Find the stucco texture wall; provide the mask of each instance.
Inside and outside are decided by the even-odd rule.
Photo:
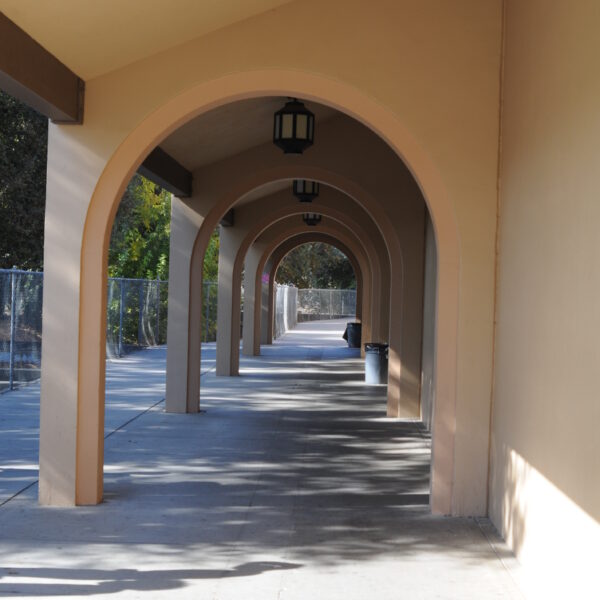
[[[595,1],[561,2],[511,0],[507,3],[504,76],[495,378],[493,403],[490,514],[530,573],[540,575],[526,590],[536,597],[598,598],[597,573],[600,539],[600,405],[598,393],[600,366],[600,309],[599,177],[600,151],[600,79],[598,70],[600,51],[600,5]]]

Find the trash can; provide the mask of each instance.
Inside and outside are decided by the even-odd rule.
[[[347,341],[348,347],[353,348],[361,348],[361,332],[362,326],[360,322],[348,322],[343,338]]]
[[[365,383],[370,384],[387,384],[388,374],[388,344],[376,343],[365,343]]]

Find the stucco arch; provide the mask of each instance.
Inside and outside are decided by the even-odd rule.
[[[290,218],[307,211],[300,203],[289,200],[289,194],[284,191],[259,200],[246,207],[241,220],[246,224],[246,228],[230,228],[222,230],[219,261],[219,279],[223,278],[231,292],[231,300],[226,292],[219,296],[217,359],[217,374],[237,375],[239,366],[239,342],[238,333],[240,329],[240,294],[242,270],[248,249],[270,227],[286,235],[286,231],[295,226],[298,220]],[[349,228],[362,242],[369,260],[369,265],[375,284],[379,291],[385,266],[381,264],[378,254],[373,229],[368,227],[368,215],[355,203],[351,202],[348,197],[331,188],[323,188],[319,203],[313,208],[324,216],[335,220]],[[371,333],[379,342],[382,335],[387,342],[388,332],[379,331],[379,321],[376,325],[371,318]],[[390,333],[390,343],[399,354],[400,336]],[[393,388],[399,383],[391,380],[387,393],[393,398],[399,396],[399,391]],[[229,336],[229,345],[224,341]],[[389,277],[385,280],[389,287]],[[386,301],[385,306],[390,307]]]
[[[353,266],[356,280],[356,319],[362,321],[363,294],[365,293],[364,279],[357,259],[350,248],[337,239],[332,237],[325,233],[316,231],[304,232],[288,239],[278,246],[269,256],[265,257],[263,271],[268,277],[268,283],[267,306],[262,311],[258,310],[258,302],[255,302],[255,313],[260,312],[260,316],[255,316],[255,321],[260,323],[261,337],[255,336],[255,345],[254,350],[257,355],[260,351],[260,344],[272,344],[273,332],[273,286],[278,268],[284,258],[294,249],[303,244],[313,242],[320,242],[329,244],[337,248],[344,253]],[[262,277],[262,274],[257,273],[257,277]]]
[[[250,295],[254,294],[253,301],[246,305],[252,310],[253,323],[249,331],[244,327],[244,353],[258,355],[260,351],[262,310],[262,277],[267,261],[282,248],[287,252],[308,240],[323,241],[341,249],[345,253],[352,265],[360,292],[368,293],[365,303],[366,311],[365,320],[370,331],[370,314],[371,298],[373,293],[371,261],[377,258],[368,255],[358,235],[342,223],[328,219],[319,224],[318,229],[300,223],[295,215],[276,222],[269,226],[249,248],[245,263],[245,279],[248,283],[248,290],[245,290],[245,307]],[[269,297],[272,293],[273,272],[271,267],[269,274]],[[273,266],[278,265],[284,256],[277,256]],[[362,310],[362,296],[356,306]],[[253,251],[255,260],[247,260]],[[363,280],[367,285],[363,287]],[[286,244],[290,240],[292,244]]]
[[[64,393],[64,376],[68,378],[69,393],[73,398],[58,404],[76,413],[76,433],[66,435],[54,421],[50,409],[41,415],[40,501],[91,505],[102,499],[104,384],[104,352],[106,293],[106,261],[111,225],[118,203],[128,181],[146,154],[169,133],[194,116],[226,103],[245,98],[267,95],[298,96],[324,103],[352,116],[375,132],[405,161],[422,190],[430,211],[436,234],[439,259],[436,358],[436,407],[433,426],[434,452],[432,475],[432,508],[434,512],[449,513],[452,509],[452,484],[454,476],[454,457],[459,271],[459,240],[454,211],[442,178],[433,161],[393,111],[352,85],[310,72],[293,69],[269,69],[234,73],[197,84],[174,97],[146,116],[133,128],[109,159],[94,188],[83,228],[79,272],[70,274],[75,278],[71,285],[78,291],[75,310],[78,316],[77,359],[74,373],[45,373],[42,388],[46,398],[57,398]]]
[[[421,334],[422,305],[409,303],[409,291],[413,286],[421,287],[423,280],[423,241],[425,205],[420,191],[407,169],[384,142],[361,124],[345,116],[337,116],[321,124],[319,128],[319,144],[309,152],[291,159],[276,150],[270,142],[197,170],[195,176],[199,182],[190,205],[200,217],[199,233],[196,239],[189,267],[189,316],[170,339],[176,340],[177,348],[170,344],[168,360],[179,370],[183,364],[188,371],[167,379],[167,400],[180,392],[179,381],[188,381],[185,400],[179,397],[175,402],[179,407],[186,403],[188,412],[196,410],[199,386],[198,363],[200,359],[200,311],[193,309],[201,303],[202,288],[201,279],[203,253],[215,225],[234,202],[256,189],[274,180],[300,177],[318,180],[343,191],[363,207],[378,229],[377,236],[383,235],[390,259],[391,283],[390,304],[394,306],[390,331],[390,380],[394,384],[388,387],[388,415],[413,418],[420,416],[418,403],[411,400],[419,397],[421,352],[410,352],[410,346],[401,344],[404,337],[410,339]],[[179,297],[176,304],[181,305],[187,298]],[[169,327],[179,319],[169,319]],[[387,307],[378,314],[388,315]],[[220,373],[236,372],[228,368]],[[169,381],[176,381],[175,386],[169,386]],[[352,138],[352,144],[345,143],[348,138]],[[229,328],[227,320],[220,323]]]

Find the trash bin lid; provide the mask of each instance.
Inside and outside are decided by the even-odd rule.
[[[388,344],[380,343],[376,343],[370,342],[372,343],[365,343],[364,346],[366,352],[382,354],[386,352],[389,346]]]

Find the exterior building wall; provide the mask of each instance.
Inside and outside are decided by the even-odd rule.
[[[507,4],[502,129],[496,348],[491,449],[490,516],[522,562],[525,588],[535,598],[598,598],[597,570],[600,541],[600,409],[598,383],[600,369],[599,330],[600,266],[598,176],[600,160],[600,80],[598,73],[600,50],[600,12],[597,2],[556,2],[510,0]]]

